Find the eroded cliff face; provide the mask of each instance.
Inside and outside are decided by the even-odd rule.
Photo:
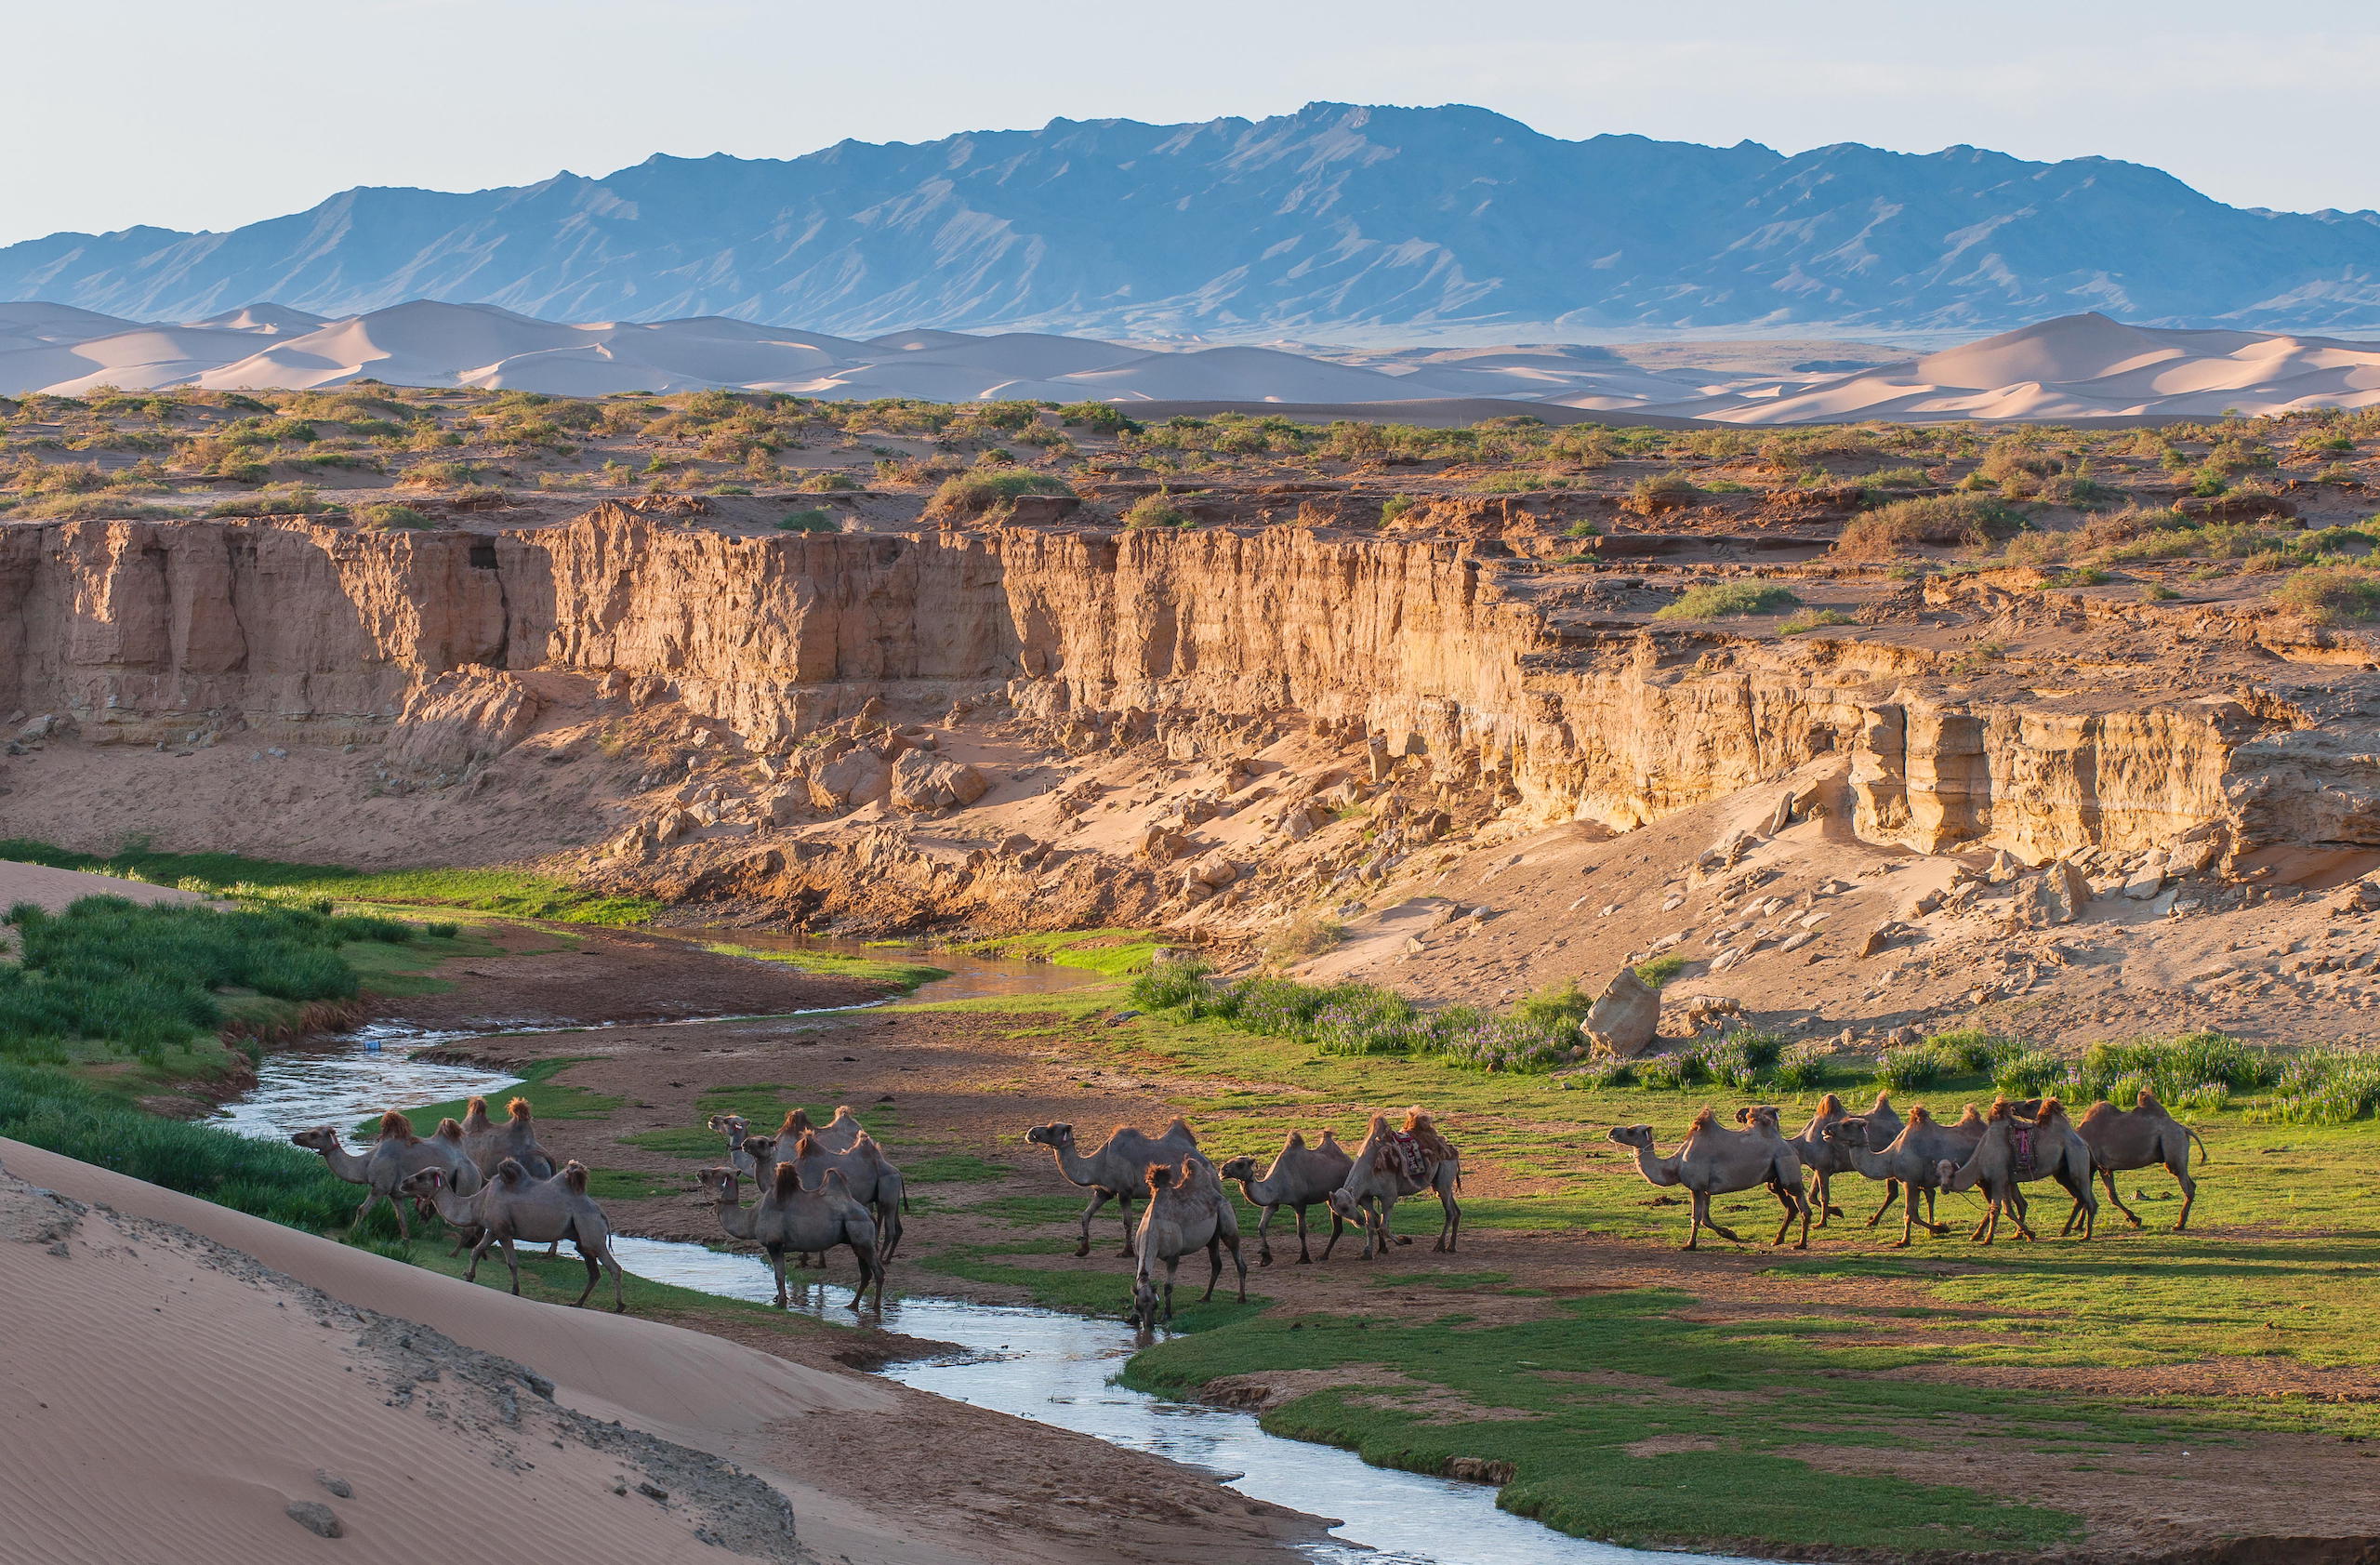
[[[760,756],[791,754],[808,736],[871,709],[908,717],[999,701],[1062,755],[1145,743],[1181,757],[1236,734],[1300,723],[1521,818],[1636,827],[1833,754],[1847,756],[1858,834],[1920,850],[2001,846],[2033,861],[2096,846],[2132,850],[2220,831],[2240,850],[2283,839],[2380,847],[2371,747],[2339,685],[2369,655],[2318,633],[2247,646],[2234,626],[2206,630],[2224,655],[2172,668],[2143,653],[2093,670],[2075,658],[2055,678],[1903,633],[1893,616],[1820,638],[1764,640],[1609,616],[1542,592],[1543,571],[1493,541],[1337,537],[1299,530],[991,531],[752,538],[668,527],[606,506],[568,526],[503,534],[366,532],[298,524],[73,523],[0,529],[0,705],[71,714],[87,740],[134,743],[231,727],[279,742],[377,744],[414,771],[453,780],[517,742],[576,690],[630,706],[675,703]],[[1964,606],[2020,637],[2041,616],[2017,594]],[[2078,628],[2093,648],[2130,633],[2121,623]],[[2272,696],[2275,675],[2316,686],[2313,699]]]

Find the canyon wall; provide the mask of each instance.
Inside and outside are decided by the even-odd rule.
[[[1530,816],[1636,825],[1779,775],[1820,754],[1847,754],[1860,835],[1924,849],[2000,845],[2036,860],[2094,844],[2128,850],[2221,831],[2238,847],[2294,839],[2380,846],[2372,747],[2249,694],[2216,687],[2143,701],[2038,688],[1987,699],[1961,695],[1934,653],[1878,636],[1757,640],[1713,630],[1599,620],[1545,609],[1495,542],[1330,536],[1301,530],[984,531],[753,537],[668,526],[605,506],[567,526],[513,532],[370,532],[292,523],[62,523],[0,527],[0,710],[72,714],[86,740],[139,743],[227,725],[296,743],[379,742],[427,718],[422,692],[460,670],[583,678],[641,700],[675,699],[769,753],[877,698],[919,711],[994,695],[1060,735],[1072,723],[1094,736],[1285,715],[1367,736],[1376,755],[1422,757],[1451,781],[1494,789]]]

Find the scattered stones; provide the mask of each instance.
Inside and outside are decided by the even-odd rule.
[[[2020,880],[2008,914],[2007,926],[2012,930],[2041,928],[2074,922],[2082,917],[2089,899],[2089,887],[2080,870],[2069,861],[2060,860],[2052,863],[2036,875]]]
[[[312,1501],[295,1501],[285,1506],[284,1513],[288,1518],[317,1535],[326,1539],[335,1539],[344,1536],[344,1530],[337,1516],[327,1505]]]
[[[335,1496],[343,1499],[351,1498],[353,1494],[352,1486],[345,1479],[322,1469],[317,1469],[314,1475],[317,1483]]]

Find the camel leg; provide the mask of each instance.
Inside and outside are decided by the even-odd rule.
[[[903,1228],[900,1203],[896,1200],[884,1202],[878,1212],[878,1259],[888,1262],[892,1258],[901,1240]]]
[[[1797,1214],[1801,1218],[1803,1228],[1802,1238],[1794,1248],[1806,1250],[1808,1246],[1808,1233],[1811,1222],[1811,1203],[1806,1194],[1792,1187],[1779,1184],[1771,1186],[1772,1191],[1779,1200],[1784,1210],[1782,1221],[1772,1241],[1772,1247],[1782,1246]]]
[[[1128,1193],[1119,1193],[1116,1198],[1118,1203],[1124,1230],[1124,1245],[1118,1254],[1123,1258],[1136,1258],[1135,1247],[1135,1230],[1131,1214],[1131,1196]]]
[[[1710,1198],[1707,1192],[1697,1192],[1695,1196],[1696,1218],[1699,1227],[1706,1228],[1731,1242],[1741,1244],[1746,1242],[1739,1234],[1716,1223],[1710,1214]]]
[[[518,1256],[513,1240],[509,1236],[499,1240],[504,1259],[510,1276],[510,1292],[515,1297],[521,1293]]]
[[[2098,1204],[2093,1184],[2091,1170],[2086,1166],[2079,1175],[2071,1178],[2062,1173],[2059,1177],[2075,1198],[2076,1208],[2082,1214],[2082,1241],[2088,1242],[2095,1237]]]
[[[1090,1253],[1090,1232],[1093,1216],[1110,1200],[1110,1193],[1103,1187],[1093,1187],[1090,1200],[1079,1219],[1080,1238],[1076,1255],[1080,1258]]]
[[[1200,1298],[1201,1303],[1210,1302],[1220,1277],[1221,1262],[1221,1237],[1219,1232],[1215,1237],[1210,1239],[1206,1248],[1210,1263],[1210,1281]]]
[[[1907,1188],[1904,1200],[1904,1225],[1902,1239],[1890,1248],[1909,1248],[1912,1241],[1913,1228],[1917,1221],[1918,1191],[1916,1186],[1912,1185]]]
[[[1344,1221],[1335,1210],[1330,1210],[1331,1223],[1331,1235],[1327,1243],[1322,1260],[1327,1262],[1343,1230]]]
[[[1243,1304],[1247,1302],[1246,1289],[1247,1265],[1240,1252],[1237,1235],[1225,1235],[1224,1241],[1233,1256],[1236,1276],[1236,1302]]]
[[[1442,1182],[1437,1191],[1442,1206],[1442,1231],[1437,1248],[1448,1253],[1454,1253],[1457,1249],[1461,1221],[1461,1210],[1454,1198],[1451,1182]]]
[[[1280,1209],[1276,1206],[1267,1206],[1262,1209],[1257,1233],[1260,1249],[1260,1266],[1268,1267],[1272,1264],[1272,1255],[1269,1246],[1268,1229]],[[1302,1207],[1296,1214],[1302,1251],[1301,1263],[1306,1259],[1303,1253],[1304,1225],[1303,1213]]]
[[[783,1246],[776,1244],[770,1244],[765,1247],[775,1281],[776,1293],[774,1304],[778,1308],[787,1307],[788,1304],[787,1285],[786,1280]]]
[[[1885,1196],[1876,1212],[1868,1221],[1867,1227],[1875,1227],[1901,1191],[1902,1186],[1898,1180],[1887,1180]],[[1913,1200],[1916,1187],[1911,1185],[1909,1191]]]
[[[602,1276],[602,1268],[595,1255],[583,1244],[577,1247],[587,1273],[586,1284],[574,1307],[584,1307]],[[552,1244],[554,1249],[558,1250],[559,1240]]]
[[[2187,1169],[2188,1150],[2186,1147],[2183,1163],[2167,1163],[2167,1169],[2176,1180],[2183,1194],[2183,1204],[2175,1228],[2175,1232],[2185,1231],[2196,1193],[2196,1181]]]
[[[1299,1264],[1312,1264],[1308,1240],[1308,1221],[1306,1208],[1302,1205],[1293,1209],[1300,1247]],[[1266,1261],[1260,1264],[1270,1264]]]
[[[2029,1216],[2029,1204],[2020,1188],[2012,1188],[2007,1211],[2019,1238],[2026,1242],[2038,1242],[2037,1236],[2030,1227]]]
[[[472,1249],[465,1280],[469,1282],[475,1282],[477,1269],[483,1256],[495,1242],[493,1233],[483,1228]]]
[[[2104,1183],[2108,1198],[2125,1217],[2133,1227],[2145,1227],[2140,1216],[2122,1201],[2114,1175],[2115,1170],[2102,1168],[2097,1171],[2100,1178]]]
[[[883,1269],[877,1255],[870,1253],[870,1247],[852,1239],[848,1242],[858,1267],[860,1278],[851,1306],[856,1312],[864,1309],[866,1296],[872,1282],[878,1291],[878,1306],[881,1307]]]

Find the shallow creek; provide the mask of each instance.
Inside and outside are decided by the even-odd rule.
[[[1496,1508],[1492,1488],[1368,1466],[1351,1452],[1266,1435],[1252,1413],[1152,1397],[1110,1383],[1137,1343],[1128,1324],[1049,1310],[908,1294],[887,1304],[880,1322],[889,1331],[956,1345],[959,1354],[885,1366],[879,1373],[919,1389],[1065,1428],[1210,1472],[1235,1491],[1337,1520],[1330,1541],[1306,1546],[1308,1558],[1331,1565],[1620,1565],[1696,1558],[1716,1565],[1752,1565],[1746,1561],[1633,1550],[1568,1537]],[[276,1139],[311,1124],[351,1125],[386,1107],[501,1092],[515,1079],[497,1072],[417,1060],[417,1051],[483,1033],[419,1033],[377,1025],[350,1033],[348,1047],[268,1055],[256,1088],[220,1110],[219,1121],[244,1134]],[[688,1243],[621,1237],[615,1249],[626,1269],[652,1280],[733,1298],[767,1302],[774,1293],[766,1262]],[[1094,975],[1059,966],[927,952],[914,955],[953,973],[919,992],[932,1001],[1054,990],[1089,981]],[[848,1287],[813,1281],[794,1306],[841,1324],[852,1321]],[[905,954],[737,931],[726,937],[757,949],[802,948],[878,956]]]

